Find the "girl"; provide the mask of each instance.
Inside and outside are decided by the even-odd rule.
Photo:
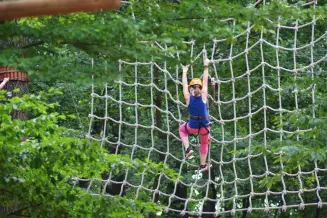
[[[196,78],[192,79],[189,85],[187,83],[187,76],[188,66],[183,66],[183,74],[182,78],[183,88],[183,92],[184,98],[188,107],[188,111],[190,115],[190,118],[188,122],[183,124],[179,127],[179,131],[180,137],[184,146],[186,150],[185,155],[185,160],[192,155],[194,151],[189,147],[188,134],[199,134],[201,143],[200,152],[200,166],[198,172],[207,171],[209,167],[206,161],[208,150],[208,145],[210,137],[209,115],[207,107],[208,83],[208,71],[209,59],[204,59],[204,65],[203,80]]]

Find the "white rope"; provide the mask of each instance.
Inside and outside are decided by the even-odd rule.
[[[297,20],[294,26],[281,25],[280,17],[276,26],[276,42],[269,42],[262,28],[259,36],[254,35],[252,23],[248,23],[245,32],[235,34],[236,19],[224,19],[219,22],[233,22],[233,39],[238,40],[242,37],[246,38],[244,48],[239,49],[231,43],[227,57],[217,55],[220,46],[226,43],[227,38],[215,39],[204,45],[200,45],[194,40],[184,42],[190,53],[189,57],[194,61],[190,68],[190,76],[201,78],[195,67],[207,53],[207,49],[211,44],[210,75],[217,81],[218,89],[216,96],[208,96],[214,103],[215,114],[209,115],[213,125],[208,159],[216,172],[214,177],[210,169],[206,181],[197,174],[192,180],[183,178],[174,180],[162,172],[157,175],[157,184],[148,182],[146,169],[139,175],[133,175],[132,170],[126,169],[122,181],[115,181],[115,172],[109,172],[107,179],[96,181],[104,184],[102,193],[91,193],[95,195],[112,196],[105,191],[110,184],[121,184],[120,196],[126,189],[135,191],[135,198],[140,199],[145,191],[154,202],[160,195],[160,200],[155,202],[164,206],[166,212],[194,215],[212,214],[216,216],[228,213],[279,210],[285,211],[290,208],[302,209],[307,206],[316,206],[321,207],[327,203],[322,197],[321,192],[327,190],[321,183],[319,173],[327,171],[326,167],[319,167],[316,161],[313,169],[303,169],[298,164],[296,172],[288,172],[284,160],[284,154],[282,150],[274,152],[269,150],[270,134],[276,134],[281,146],[285,136],[295,135],[296,141],[301,141],[300,135],[312,131],[310,128],[302,129],[298,126],[293,129],[284,126],[284,115],[297,114],[300,110],[300,93],[310,94],[312,105],[312,118],[316,118],[315,105],[316,85],[314,68],[327,59],[327,53],[318,59],[314,59],[314,45],[323,42],[327,36],[327,31],[319,36],[315,36],[315,26],[320,17],[313,17],[312,21],[301,25]],[[183,160],[184,151],[176,128],[187,119],[183,112],[188,108],[181,97],[181,69],[179,65],[169,67],[169,62],[157,63],[153,58],[147,62],[119,60],[119,73],[133,69],[134,81],[123,79],[115,80],[118,95],[109,93],[106,84],[104,96],[96,93],[92,84],[90,123],[88,137],[104,145],[105,143],[116,147],[116,153],[121,149],[129,154],[132,159],[137,158],[136,150],[143,151],[148,159],[153,158],[155,154],[164,157],[163,163],[169,165],[176,163],[179,175],[183,176],[184,168],[192,169],[198,167],[198,160]],[[286,108],[284,100],[285,86],[281,76],[293,77],[294,108]],[[270,189],[259,191],[257,182],[273,177],[280,178],[281,190]],[[312,31],[310,42],[299,47],[298,32],[310,27]],[[294,32],[293,46],[289,47],[281,45],[281,31]],[[118,141],[111,141],[107,136],[107,129],[109,124],[116,124],[118,128]],[[298,84],[301,72],[310,73],[312,84],[300,89]],[[167,45],[152,41],[151,46],[155,46],[163,50],[166,55],[180,60],[180,53],[167,52]],[[105,123],[102,136],[92,135],[92,126],[96,120]],[[310,48],[310,63],[299,63],[297,53]],[[95,99],[105,100],[105,114],[95,114]],[[139,138],[140,130],[149,131],[150,144],[145,146]],[[293,63],[284,65],[281,60],[281,52],[292,53]],[[241,58],[245,60],[244,72],[237,72],[233,62]],[[166,135],[164,150],[158,146],[156,132]],[[269,126],[270,111],[278,118],[279,127]],[[265,58],[266,48],[275,50],[276,60],[271,60]],[[150,102],[140,102],[143,96],[140,90],[145,88],[149,91]],[[204,211],[204,205],[209,202],[214,202],[217,210],[213,212]],[[108,111],[110,103],[119,105],[118,117]],[[304,181],[304,176],[314,175],[315,185],[309,187]],[[162,94],[162,105],[161,109],[154,103],[155,93]],[[316,194],[317,202],[305,202],[304,194]],[[133,108],[135,118],[125,117],[123,108]],[[134,132],[128,140],[122,136],[123,129],[134,129]],[[240,133],[239,122],[248,122],[247,133]],[[246,155],[238,155],[240,142],[245,142]],[[242,94],[237,94],[237,84],[242,81],[246,83]],[[276,107],[269,105],[270,94],[275,95],[278,102]],[[252,166],[256,160],[264,161],[260,172]],[[162,128],[156,126],[156,111],[161,113]],[[287,187],[289,178],[298,181],[298,187]],[[178,192],[181,185],[188,189],[186,196],[181,197]],[[150,111],[148,120],[140,119],[143,109]],[[250,174],[246,175],[237,168],[242,162]],[[297,203],[289,202],[286,196],[291,194],[297,196]],[[246,101],[246,111],[239,115],[239,105]],[[217,187],[218,196],[210,197],[211,186]],[[252,87],[254,78],[259,78],[262,83],[260,87]],[[281,205],[271,205],[272,197],[281,199]],[[257,140],[262,140],[262,151],[255,151]],[[224,64],[228,66],[229,78],[223,79],[226,73],[222,71]],[[154,81],[154,70],[158,70],[160,85]],[[253,126],[257,118],[262,119],[262,128]],[[248,199],[248,208],[240,207],[240,201]],[[182,202],[179,209],[173,208],[176,199]],[[83,181],[89,181],[88,192],[95,182],[87,179],[79,179]],[[128,90],[132,99],[124,100],[123,96]],[[224,86],[230,86],[230,95],[226,96]],[[272,71],[277,81],[267,79]],[[303,4],[315,7],[317,2],[313,1]],[[248,185],[248,193],[242,193],[244,184]],[[258,198],[264,201],[261,205],[253,200]],[[258,0],[254,5],[265,4],[265,1]],[[272,166],[272,157],[280,161]],[[225,110],[230,110],[231,117],[226,117]],[[260,52],[259,57],[253,56],[252,52]],[[261,103],[255,106],[258,95]],[[173,184],[170,189],[166,189],[167,183]],[[198,205],[193,210],[189,209],[194,204]],[[203,196],[199,197],[197,192],[202,192]],[[283,75],[284,71],[292,75]],[[226,204],[233,206],[227,209]],[[259,60],[256,64],[252,59]],[[212,153],[213,149],[219,153]],[[255,76],[259,72],[261,76]]]

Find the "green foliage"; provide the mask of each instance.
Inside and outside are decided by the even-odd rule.
[[[177,178],[177,174],[162,164],[155,164],[149,161],[144,162],[137,159],[132,160],[125,156],[109,154],[99,144],[86,139],[67,137],[67,129],[57,124],[59,120],[68,119],[68,117],[57,112],[58,104],[46,102],[55,95],[63,94],[56,89],[52,88],[45,92],[37,94],[25,95],[21,98],[15,97],[8,99],[5,92],[1,90],[0,119],[0,177],[1,207],[9,209],[1,212],[3,214],[19,216],[66,217],[92,217],[96,216],[105,217],[126,217],[129,213],[130,217],[141,217],[145,214],[161,209],[154,204],[138,200],[133,200],[121,197],[111,197],[91,196],[87,191],[74,185],[76,178],[101,179],[101,173],[108,171],[119,171],[127,167],[139,171],[147,171],[151,176],[163,172],[173,178]],[[10,113],[16,110],[26,110],[30,112],[30,119],[24,121],[11,118]]]
[[[100,82],[103,78],[103,72],[105,68],[110,72],[117,71],[119,59],[130,60],[150,60],[152,56],[155,61],[165,59],[175,64],[180,62],[169,56],[159,48],[146,43],[138,43],[144,41],[166,43],[170,52],[179,51],[182,62],[189,62],[189,55],[185,53],[186,45],[181,42],[185,41],[196,40],[199,44],[208,42],[218,36],[222,38],[229,38],[228,43],[235,42],[232,36],[245,30],[248,22],[255,24],[254,31],[261,31],[262,27],[268,32],[273,30],[278,18],[283,17],[281,24],[297,21],[305,22],[318,15],[323,20],[326,16],[327,6],[322,6],[314,8],[299,9],[298,5],[290,5],[283,1],[273,1],[262,7],[254,7],[250,5],[246,7],[238,2],[216,1],[208,1],[204,2],[191,0],[178,3],[174,1],[163,1],[159,2],[148,0],[145,1],[132,1],[132,4],[126,4],[119,11],[88,14],[82,13],[63,16],[51,16],[21,19],[18,23],[10,22],[0,25],[0,40],[4,42],[0,47],[0,65],[16,67],[23,71],[28,71],[33,77],[48,80],[59,78],[80,83],[87,83],[92,73]],[[216,21],[227,17],[234,18],[237,22],[235,28]],[[93,68],[90,64],[93,57],[96,61]]]
[[[0,98],[6,103],[0,107],[1,127],[1,178],[1,195],[7,206],[14,207],[13,198],[17,198],[20,208],[28,207],[21,214],[47,214],[51,216],[126,217],[128,213],[137,216],[162,209],[156,205],[142,202],[151,200],[148,192],[140,189],[139,200],[133,200],[136,192],[128,190],[124,197],[104,198],[90,195],[76,184],[73,189],[72,184],[76,176],[101,180],[101,174],[111,170],[116,173],[114,180],[120,182],[124,180],[126,166],[130,169],[129,178],[133,184],[140,184],[140,174],[146,169],[147,175],[143,185],[152,189],[156,188],[157,172],[163,172],[171,178],[176,178],[176,174],[163,165],[126,158],[124,154],[131,155],[131,148],[119,147],[120,155],[107,154],[106,148],[112,154],[116,147],[104,142],[102,149],[98,144],[82,138],[89,123],[87,118],[90,107],[91,74],[98,85],[107,84],[109,95],[117,99],[120,94],[125,102],[132,103],[136,97],[134,90],[123,88],[123,93],[119,93],[119,84],[112,82],[118,77],[128,83],[134,83],[134,66],[119,70],[119,60],[148,62],[152,60],[159,64],[167,63],[167,70],[173,72],[175,65],[181,63],[193,63],[188,47],[183,41],[196,40],[195,54],[200,52],[205,42],[209,53],[214,38],[227,38],[226,42],[219,44],[213,54],[214,59],[228,57],[232,43],[234,55],[244,52],[246,37],[234,37],[245,31],[249,23],[254,25],[249,40],[249,46],[259,41],[261,30],[267,42],[276,43],[276,25],[280,17],[281,25],[295,26],[296,22],[300,25],[319,17],[315,26],[315,39],[325,33],[326,1],[320,0],[316,7],[300,7],[305,1],[267,1],[254,7],[253,1],[219,1],[213,0],[201,1],[195,0],[173,1],[134,0],[113,12],[81,13],[62,16],[52,16],[22,19],[15,23],[10,21],[0,25],[0,66],[11,66],[27,72],[34,80],[30,87],[33,94],[54,86],[62,89],[63,95],[52,95],[57,90],[7,100],[3,94]],[[237,101],[237,115],[233,111],[233,102],[210,108],[210,115],[226,120],[256,112],[251,120],[251,131],[248,119],[239,119],[235,129],[233,121],[221,125],[216,123],[211,127],[212,136],[220,142],[211,142],[211,158],[218,161],[231,162],[233,157],[246,159],[248,155],[253,155],[250,165],[245,161],[238,161],[234,164],[214,165],[211,176],[219,185],[210,188],[211,200],[223,197],[232,199],[237,185],[239,196],[249,194],[252,186],[248,181],[234,183],[236,171],[239,178],[248,178],[252,167],[252,174],[265,176],[253,180],[254,191],[263,193],[268,189],[278,192],[284,189],[299,190],[300,184],[297,177],[283,176],[285,172],[296,174],[299,170],[310,172],[318,166],[324,166],[326,161],[327,126],[326,75],[326,61],[322,61],[312,69],[313,78],[302,71],[295,79],[294,74],[282,71],[279,79],[275,70],[264,67],[267,78],[263,78],[261,69],[251,72],[251,86],[247,86],[246,80],[236,80],[235,85],[236,98],[242,97],[262,86],[263,82],[275,88],[280,81],[281,87],[281,106],[278,93],[265,88],[266,104],[275,109],[281,107],[294,113],[267,111],[265,121],[263,111],[258,111],[264,104],[262,91],[252,94],[250,109],[247,96],[244,101]],[[108,120],[105,132],[101,121],[93,121],[92,135],[101,138],[105,135],[107,140],[114,144],[119,140],[128,145],[133,145],[137,135],[137,144],[149,150],[153,142],[156,149],[164,153],[169,146],[169,153],[182,157],[181,142],[154,129],[152,143],[148,129],[123,127],[119,136],[117,123]],[[138,106],[138,122],[147,125],[153,125],[165,131],[170,124],[170,131],[177,133],[178,124],[168,119],[165,113],[157,113]],[[309,47],[296,53],[296,66],[293,65],[293,53],[279,50],[279,65],[290,69],[308,66],[311,62],[311,52]],[[150,89],[138,86],[138,103],[153,104],[164,110],[165,93],[157,92],[150,96]],[[111,116],[116,121],[120,119],[118,102],[95,99],[94,113],[103,116],[107,106]],[[280,31],[278,45],[291,49],[294,45],[294,31]],[[210,65],[210,75],[223,79],[231,77],[229,63],[216,64],[217,76]],[[167,161],[170,167],[179,170],[180,162],[157,152],[151,152],[150,159],[156,162]],[[307,44],[311,41],[311,24],[297,32],[297,47]],[[10,119],[9,112],[19,109],[31,111],[31,119],[24,122]],[[248,70],[243,55],[232,61],[235,78]],[[249,51],[249,65],[252,69],[262,62],[261,53],[258,45]],[[264,59],[273,66],[277,65],[276,49],[263,44]],[[317,179],[314,172],[307,175],[301,175],[303,189],[311,189],[317,186]],[[220,84],[220,101],[230,101],[233,97],[231,84]],[[259,134],[248,140],[247,135],[257,133],[265,128],[264,121],[270,129],[296,132],[292,134],[267,132],[267,141]],[[135,107],[127,106],[122,109],[124,122],[135,123]],[[325,44],[321,41],[314,44],[314,62],[326,55]],[[183,120],[187,113],[184,107],[179,111],[175,103],[168,99],[169,112],[176,116],[181,111]],[[190,183],[194,181],[191,166],[182,168],[183,182]],[[172,194],[174,187],[173,182],[162,179],[160,186],[161,191]],[[133,147],[133,157],[144,159],[150,155],[147,151]],[[152,43],[167,44],[167,52],[179,53],[180,58],[173,58]],[[154,84],[162,90],[166,78],[159,72]],[[144,66],[138,66],[139,76],[150,77],[149,69]],[[312,216],[314,209],[307,209],[302,213],[295,209],[288,213]],[[305,193],[304,202],[316,202],[316,194]],[[231,210],[234,203],[230,200],[219,206],[221,210]],[[193,198],[202,199],[206,191],[195,188]],[[318,171],[320,186],[326,187],[326,175]],[[252,201],[253,207],[264,207],[263,197]],[[270,197],[271,205],[281,205],[281,197]],[[202,63],[193,62],[194,73],[202,71]],[[298,203],[298,196],[287,195],[285,201]],[[184,201],[172,201],[171,208],[183,207]],[[98,193],[102,182],[95,183],[89,190]],[[172,93],[176,86],[171,82],[167,87],[175,99],[178,94]],[[199,204],[191,202],[187,209],[199,210]],[[161,196],[158,205],[167,205],[169,199]],[[187,188],[178,186],[177,191],[189,196]],[[218,22],[228,17],[236,20],[236,26],[230,22]],[[220,143],[242,137],[247,138],[233,143]],[[311,87],[313,83],[316,102],[312,102]],[[313,130],[303,133],[296,133],[297,128]],[[96,93],[105,94],[103,87],[94,89]],[[201,185],[209,179],[205,176],[197,182]],[[137,80],[148,84],[154,78]],[[30,136],[30,141],[20,142],[25,136]],[[265,155],[266,159],[253,157],[259,154]],[[189,138],[194,145],[198,143],[196,138]],[[79,120],[71,119],[77,111]],[[250,217],[264,217],[260,212]],[[237,205],[244,207],[246,198]],[[222,185],[222,176],[225,182],[233,185]],[[190,163],[197,164],[198,160],[193,159]],[[265,175],[267,170],[275,174]],[[273,216],[282,215],[277,211]],[[157,114],[153,119],[150,113]],[[295,104],[295,92],[298,98]],[[322,198],[327,195],[320,192]],[[46,102],[39,100],[46,98]]]

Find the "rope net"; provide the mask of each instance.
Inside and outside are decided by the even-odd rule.
[[[327,58],[326,41],[327,32],[319,30],[325,23],[315,16],[311,22],[302,24],[297,21],[283,21],[280,17],[274,31],[255,30],[255,26],[247,23],[244,32],[235,31],[236,20],[227,19],[220,22],[234,30],[233,38],[216,39],[203,45],[194,40],[185,42],[189,56],[194,60],[190,68],[189,77],[201,77],[203,69],[203,56],[210,58],[209,74],[218,84],[209,88],[209,102],[213,102],[210,108],[211,130],[211,139],[208,160],[213,166],[206,172],[198,174],[193,171],[199,167],[198,151],[193,158],[184,162],[184,149],[178,134],[179,125],[188,120],[187,107],[183,99],[181,78],[182,70],[180,65],[171,65],[166,61],[131,62],[126,60],[119,61],[119,74],[112,84],[107,84],[103,87],[92,87],[92,104],[88,137],[98,142],[111,153],[128,155],[133,159],[148,159],[157,163],[163,163],[176,170],[182,178],[175,180],[164,174],[152,175],[145,170],[141,173],[127,167],[124,171],[103,173],[103,180],[79,179],[87,183],[87,190],[93,195],[112,196],[119,195],[146,201],[152,201],[165,207],[164,212],[176,212],[182,214],[196,215],[211,214],[217,216],[221,214],[258,210],[266,212],[277,209],[285,211],[290,208],[303,209],[307,206],[314,205],[321,207],[326,204],[327,188],[326,178],[327,172],[326,166],[317,159],[307,157],[306,148],[315,145],[314,125],[301,121],[317,118],[315,101],[319,95],[316,86]],[[168,52],[167,45],[156,42],[150,45],[161,48],[168,57],[179,59],[181,54],[177,52]],[[189,137],[193,149],[198,149],[198,137]],[[301,156],[300,161],[292,162],[294,155]],[[210,95],[212,89],[216,89],[215,96]],[[95,129],[101,129],[101,134],[97,134]],[[317,5],[316,1],[306,4]],[[232,39],[233,43],[225,43]]]

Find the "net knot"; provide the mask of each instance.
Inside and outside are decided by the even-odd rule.
[[[299,206],[299,210],[304,210],[305,209],[305,205],[302,203],[300,203]]]
[[[285,212],[287,211],[287,206],[285,205],[282,206],[282,211]]]
[[[268,196],[272,193],[271,192],[269,188],[266,192]]]

